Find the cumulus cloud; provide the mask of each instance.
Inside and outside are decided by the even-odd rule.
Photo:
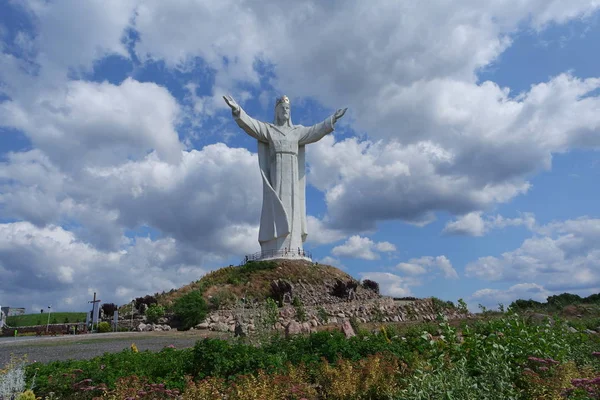
[[[545,302],[548,296],[554,294],[550,291],[546,290],[543,286],[533,283],[520,283],[512,286],[505,290],[497,289],[491,289],[487,288],[478,290],[470,296],[470,300],[475,301],[487,307],[494,307],[500,304],[507,306],[512,302],[518,299],[530,300],[529,299],[541,302]]]
[[[327,223],[311,215],[307,215],[308,234],[307,239],[307,243],[318,245],[333,243],[344,239],[347,235],[344,231],[333,229],[328,227]]]
[[[10,298],[11,304],[36,309],[52,303],[55,310],[83,309],[94,290],[107,302],[122,304],[129,301],[133,297],[175,288],[198,278],[207,271],[201,267],[202,259],[201,255],[189,256],[189,249],[183,249],[172,239],[159,239],[154,241],[138,237],[127,249],[113,252],[102,252],[89,245],[78,240],[73,233],[57,226],[39,228],[27,222],[0,224],[0,271],[3,277],[0,295]]]
[[[407,275],[422,275],[426,273],[435,274],[441,272],[445,278],[458,279],[458,274],[447,257],[442,255],[437,257],[427,256],[412,259],[405,263],[399,263],[395,268]]]
[[[318,261],[320,262],[318,263],[334,266],[343,270],[347,268],[346,267],[339,259],[329,256],[327,256]]]
[[[510,226],[525,226],[531,230],[535,229],[536,224],[534,215],[530,213],[523,213],[522,217],[514,218],[506,218],[500,215],[493,216],[489,216],[484,219],[482,216],[483,213],[479,211],[466,214],[453,221],[448,222],[444,228],[443,233],[453,235],[482,236],[491,230],[496,229],[501,229]]]
[[[73,220],[87,222],[83,229],[92,245],[107,244],[101,248],[115,250],[119,242],[110,241],[119,237],[122,230],[147,225],[160,230],[163,234],[208,252],[240,255],[256,251],[260,201],[260,179],[255,155],[243,149],[232,149],[223,144],[204,147],[201,151],[181,152],[182,162],[175,165],[163,161],[153,153],[140,160],[113,167],[89,167],[74,176],[66,176],[57,169],[38,151],[10,155],[9,162],[0,164],[1,189],[0,201],[9,215],[36,221],[41,225]],[[35,204],[43,204],[40,210]],[[22,203],[27,198],[28,204]]]
[[[413,296],[409,286],[415,285],[414,281],[409,278],[403,277],[387,272],[363,272],[359,274],[363,280],[366,279],[372,280],[379,283],[380,293],[387,296],[402,297]]]
[[[600,249],[598,245],[600,241],[600,220],[586,217],[582,217],[577,219],[551,223],[538,229],[542,234],[526,239],[518,249],[504,253],[499,257],[487,256],[470,263],[466,267],[465,271],[467,276],[491,281],[504,281],[513,282],[517,281],[534,282],[543,286],[548,290],[557,291],[582,290],[600,286]]]
[[[366,237],[362,237],[358,235],[352,235],[344,244],[334,247],[331,251],[333,255],[347,257],[358,258],[368,260],[375,260],[380,258],[379,252],[392,252],[396,251],[396,246],[388,242],[377,242],[377,243]]]
[[[179,111],[178,103],[167,90],[153,83],[141,83],[131,79],[127,79],[117,86],[106,82],[100,83],[73,81],[63,88],[46,92],[40,92],[35,102],[24,106],[16,100],[0,103],[0,124],[19,129],[29,136],[33,144],[51,158],[53,162],[66,169],[75,169],[85,165],[109,165],[122,163],[132,158],[140,159],[154,149],[163,160],[175,163],[180,160],[182,148],[175,127]]]

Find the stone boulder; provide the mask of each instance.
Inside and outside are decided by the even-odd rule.
[[[286,325],[285,330],[285,336],[288,337],[294,335],[300,334],[302,331],[302,325],[296,321],[292,320]]]
[[[229,330],[229,325],[225,323],[221,322],[216,322],[218,323],[211,324],[211,330],[221,332],[228,332]]]
[[[341,331],[345,334],[346,338],[350,338],[351,337],[356,336],[356,334],[352,326],[348,320],[347,320],[343,322],[341,326]]]
[[[197,329],[205,330],[210,328],[210,326],[208,322],[205,322],[198,324],[194,327]]]

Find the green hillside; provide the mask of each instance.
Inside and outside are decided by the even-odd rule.
[[[48,323],[48,313],[38,314],[28,314],[17,316],[8,316],[6,322],[9,327],[15,327],[39,325],[44,325]],[[52,312],[50,315],[50,324],[82,322],[85,322],[86,316],[86,312]]]

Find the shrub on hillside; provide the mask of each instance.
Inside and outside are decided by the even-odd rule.
[[[158,303],[157,299],[153,296],[149,295],[147,295],[143,297],[139,297],[134,300],[136,310],[140,310],[142,305],[143,304],[144,304],[149,307],[150,305]]]
[[[331,292],[332,295],[341,298],[348,298],[350,291],[356,291],[358,284],[356,281],[351,280],[344,282],[338,279],[334,285]]]
[[[205,318],[208,311],[209,310],[201,292],[197,290],[187,293],[176,301],[173,307],[174,316],[180,328],[187,330],[203,321]]]
[[[101,308],[103,312],[106,317],[112,317],[114,316],[114,312],[118,309],[117,305],[113,303],[103,303],[101,307]]]
[[[214,293],[209,300],[210,304],[213,309],[217,309],[235,306],[237,301],[237,297],[230,291],[225,288],[222,288]]]
[[[366,289],[370,290],[378,294],[379,294],[379,284],[373,280],[365,279],[362,283],[362,287]]]
[[[165,308],[157,304],[152,304],[147,309],[145,314],[147,318],[147,321],[151,323],[157,323],[159,319],[163,317],[165,313]]]

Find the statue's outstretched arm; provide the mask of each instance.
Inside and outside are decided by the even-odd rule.
[[[232,114],[237,124],[249,135],[260,141],[267,142],[268,144],[268,130],[266,124],[251,117],[243,110],[231,96],[228,95],[223,97],[225,101],[232,110]]]
[[[335,114],[329,117],[325,121],[306,128],[302,133],[299,140],[299,145],[303,145],[316,142],[321,139],[326,135],[335,130],[334,126],[336,121],[344,115],[347,109],[338,109]]]

